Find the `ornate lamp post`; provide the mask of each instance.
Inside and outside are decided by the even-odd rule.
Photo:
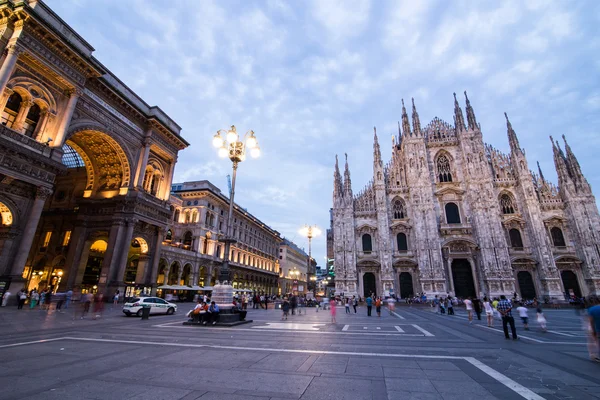
[[[233,298],[233,288],[229,280],[230,271],[229,266],[230,261],[229,257],[231,245],[237,241],[232,234],[232,225],[236,176],[238,164],[246,159],[247,150],[254,159],[260,155],[260,147],[253,131],[251,130],[246,133],[241,140],[236,130],[235,126],[232,125],[229,131],[220,130],[214,135],[212,143],[218,150],[218,155],[222,158],[228,157],[232,162],[233,168],[226,233],[225,237],[218,240],[225,244],[224,256],[222,265],[219,275],[219,283],[214,287],[212,298],[218,305],[231,306]]]
[[[321,231],[316,225],[312,226],[310,225],[306,225],[298,231],[303,236],[308,238],[308,247],[309,251],[308,254],[307,277],[311,267],[312,260],[311,251],[311,244],[312,238],[320,235]],[[314,287],[313,289],[313,295],[314,293]]]

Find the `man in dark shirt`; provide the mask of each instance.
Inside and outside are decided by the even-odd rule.
[[[512,336],[513,340],[517,340],[517,336],[516,331],[514,319],[511,312],[512,308],[512,305],[510,301],[506,299],[506,296],[502,295],[500,297],[500,301],[497,306],[497,311],[501,314],[502,318],[502,323],[505,336],[506,339],[509,339],[508,327],[507,324],[510,324]]]

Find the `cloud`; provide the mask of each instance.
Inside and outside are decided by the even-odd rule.
[[[312,5],[312,11],[315,18],[325,29],[333,40],[342,40],[358,36],[361,34],[368,24],[371,5],[370,0],[313,0]]]

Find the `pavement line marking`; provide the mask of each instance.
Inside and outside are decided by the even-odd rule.
[[[563,333],[551,330],[550,330],[547,332],[553,333],[559,335],[570,337],[575,337],[574,335]]]
[[[391,313],[400,319],[405,320],[405,317],[404,317],[393,311]]]
[[[412,326],[424,334],[424,336],[428,337],[432,337],[436,335],[434,335],[428,331],[422,328],[418,325],[414,324],[412,324]]]
[[[367,327],[363,327],[364,330],[367,330],[369,328]]]
[[[318,354],[339,355],[380,357],[399,358],[443,359],[452,360],[465,360],[491,377],[515,392],[527,400],[544,400],[544,398],[523,386],[478,360],[472,357],[449,356],[437,355],[420,355],[377,353],[353,352],[318,350],[284,349],[259,348],[236,346],[229,346],[196,344],[150,342],[130,340],[104,339],[91,338],[64,337],[58,338],[19,343],[15,343],[11,345],[5,345],[1,347],[10,347],[61,340],[66,340],[96,342],[130,344],[153,345],[175,347],[202,348],[209,348],[229,350],[237,350],[287,353]]]
[[[544,398],[527,388],[523,386],[506,376],[478,360],[472,357],[465,357],[464,360],[468,362],[480,370],[496,380],[508,388],[512,390],[518,394],[522,397],[528,400],[544,400]]]
[[[7,348],[21,346],[32,344],[36,344],[50,342],[61,340],[66,338],[64,337],[60,337],[58,338],[44,339],[33,341],[17,343],[4,345],[0,345],[0,348]]]
[[[344,325],[344,328],[343,326],[342,331],[347,331],[349,327],[349,325]]]
[[[358,335],[381,336],[412,337],[422,337],[427,335],[421,334],[412,334],[388,333],[364,332],[360,331],[358,332],[324,331],[294,330],[295,333],[318,334],[343,335]],[[256,333],[269,331],[276,332],[281,332],[281,329],[260,329],[262,330],[243,328],[224,328],[212,327],[201,328],[193,326],[186,326],[182,325],[176,326],[169,326],[153,325],[154,327],[174,329],[205,329],[208,331],[225,331],[230,333],[247,331]]]
[[[521,335],[517,335],[517,337],[522,338],[533,341],[539,343],[548,343],[545,341],[533,338],[526,336]],[[485,329],[492,330],[497,332],[504,333],[503,330],[502,330],[495,328],[479,325],[474,325],[483,329]]]
[[[395,326],[395,328],[398,332],[403,333],[405,332],[403,329],[398,326]]]

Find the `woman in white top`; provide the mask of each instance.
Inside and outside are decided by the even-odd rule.
[[[488,298],[484,296],[484,306],[487,318],[488,327],[492,327],[493,325],[493,308]]]

